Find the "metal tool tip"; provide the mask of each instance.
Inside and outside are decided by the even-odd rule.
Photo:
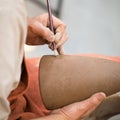
[[[57,50],[54,50],[54,55],[57,56],[58,55]]]

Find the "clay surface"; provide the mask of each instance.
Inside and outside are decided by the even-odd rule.
[[[40,87],[43,101],[45,105],[48,109],[54,109],[59,108],[72,103],[75,102],[79,101],[84,100],[92,95],[97,92],[105,92],[107,96],[111,95],[119,91],[120,91],[120,63],[114,61],[101,58],[99,58],[84,56],[60,55],[56,57],[55,56],[51,56],[47,55],[49,56],[43,56],[40,63]]]

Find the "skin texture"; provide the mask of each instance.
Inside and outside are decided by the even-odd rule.
[[[51,56],[47,55],[49,56],[45,56],[41,59],[40,66],[40,87],[43,101],[45,105],[48,109],[54,109],[59,108],[72,103],[87,99],[88,98],[95,93],[99,92],[103,92],[108,96],[120,91],[120,86],[119,88],[120,82],[120,63],[109,60],[98,58],[85,56],[71,55],[60,55],[56,57],[55,56]]]

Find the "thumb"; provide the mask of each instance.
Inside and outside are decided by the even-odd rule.
[[[88,115],[94,110],[95,110],[96,107],[104,100],[106,95],[103,93],[99,93],[95,94],[88,99],[84,101],[80,102],[77,102],[62,108],[61,110],[60,108],[61,113],[66,117],[67,117],[68,120],[73,120],[82,119]]]

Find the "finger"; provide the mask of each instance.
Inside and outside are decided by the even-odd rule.
[[[68,37],[66,33],[65,33],[62,38],[61,40],[56,39],[56,38],[55,36],[55,41],[54,41],[56,45],[57,50],[60,55],[64,54],[64,53],[62,45],[67,41]],[[53,45],[51,44],[49,44],[49,48],[52,50],[54,50]]]
[[[64,55],[64,51],[62,46],[61,45],[58,49],[57,47],[57,51],[59,55]],[[49,44],[48,46],[53,52],[54,49],[52,44]]]
[[[98,93],[94,95],[88,99],[84,101],[80,102],[74,103],[65,107],[61,109],[61,113],[64,113],[62,114],[68,118],[77,120],[78,119],[82,119],[89,114],[94,110],[95,110],[96,106],[97,108],[98,106],[105,98],[105,94],[103,93]]]
[[[52,43],[49,43],[48,46],[53,52],[54,48],[54,47]]]
[[[58,49],[57,47],[57,50],[59,54],[60,55],[64,55],[64,51],[62,46],[61,45]]]
[[[48,42],[52,42],[56,39],[55,38],[54,34],[50,31],[51,30],[40,23],[41,22],[36,21],[30,26],[32,27],[32,31],[36,34],[43,38],[44,40],[45,38]]]
[[[83,108],[81,109],[83,109],[82,113],[81,118],[83,118],[88,115],[95,110],[104,99],[105,99],[106,95],[103,93],[99,93],[95,94],[85,101],[80,103],[83,104]],[[79,108],[81,106],[80,104]]]
[[[58,40],[61,39],[66,30],[66,25],[59,19],[53,16],[53,22],[56,35],[56,37]]]
[[[56,39],[60,40],[65,32],[66,30],[66,25],[60,20],[59,19],[53,16],[52,16],[53,17],[53,23],[54,25],[53,25],[55,30]],[[49,26],[49,22],[48,22],[48,14],[43,14],[42,16],[36,17],[36,21],[33,22],[36,24],[35,22],[38,22],[38,24],[40,23],[42,23],[43,27],[47,28],[45,26]],[[37,25],[38,27],[39,25]],[[47,40],[49,40],[49,38]],[[44,19],[43,18],[44,18]],[[38,21],[39,21],[39,22]]]
[[[38,15],[36,19],[40,22],[45,26],[48,26],[48,20],[49,22],[48,13],[45,13],[43,14],[39,16]]]
[[[64,44],[68,39],[68,36],[65,32],[64,34],[60,40],[56,40],[55,38],[56,48],[58,48]]]
[[[66,28],[66,25],[59,19],[53,16],[51,17],[53,17],[53,21],[54,27],[55,29],[60,28],[63,30],[67,29]]]

